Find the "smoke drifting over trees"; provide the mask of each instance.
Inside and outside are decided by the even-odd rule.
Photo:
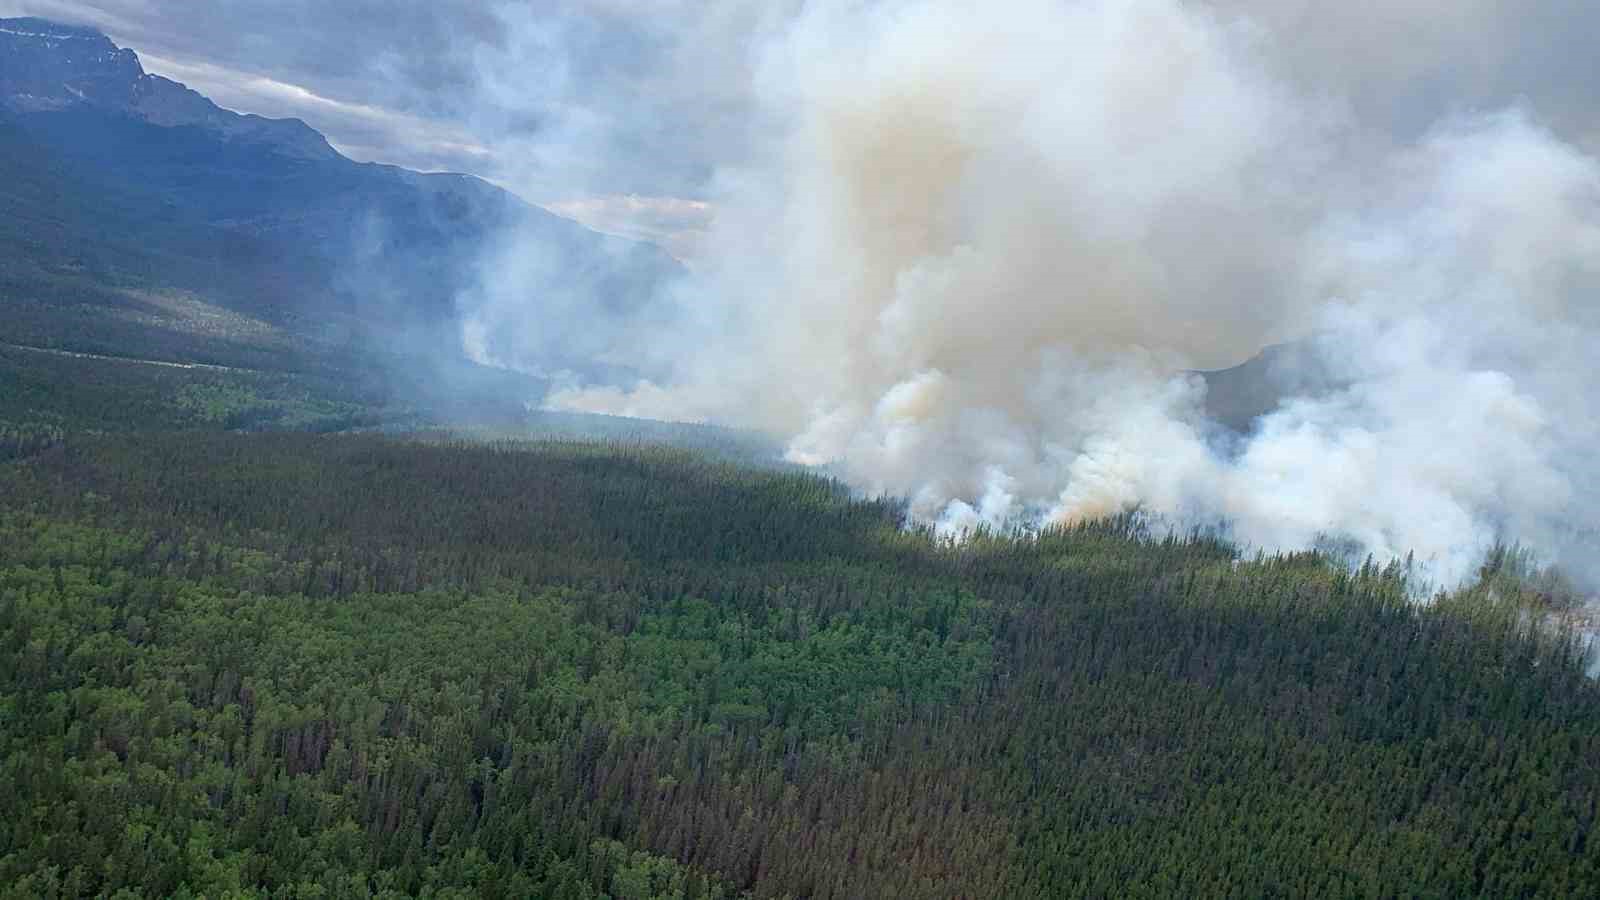
[[[1180,523],[1228,523],[1236,539],[1274,549],[1338,538],[1384,558],[1414,550],[1432,577],[1451,582],[1468,573],[1495,539],[1520,536],[1575,567],[1594,528],[1595,296],[1600,286],[1600,166],[1576,86],[1524,64],[1553,38],[1548,14],[1516,18],[1505,4],[1401,4],[1381,32],[1324,5],[1014,0],[988,5],[912,1],[813,4],[789,18],[739,16],[724,5],[694,28],[700,52],[664,54],[668,70],[710,60],[750,77],[734,156],[706,188],[718,216],[688,279],[651,303],[644,328],[616,319],[595,339],[597,360],[642,372],[637,383],[574,383],[547,399],[554,407],[752,426],[783,437],[793,461],[834,464],[861,489],[907,495],[915,515],[949,529],[1072,521],[1135,507]],[[1200,369],[1234,365],[1278,341],[1304,341],[1317,388],[1288,397],[1241,438],[1206,418]],[[526,301],[504,284],[477,308]]]

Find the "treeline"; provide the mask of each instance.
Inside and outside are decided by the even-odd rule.
[[[739,468],[684,451],[559,443],[482,445],[340,436],[194,434],[65,439],[0,468],[0,806],[0,883],[8,896],[556,897],[1591,896],[1600,890],[1600,699],[1576,635],[1529,614],[1512,579],[1519,557],[1500,557],[1482,583],[1423,606],[1410,595],[1402,565],[1340,568],[1313,554],[1242,560],[1215,538],[1148,536],[1128,517],[1021,539],[984,535],[954,547],[904,527],[899,503],[853,499],[841,485],[806,475]]]

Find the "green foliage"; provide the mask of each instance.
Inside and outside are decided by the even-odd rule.
[[[0,775],[0,895],[656,898],[1277,895],[1593,895],[1600,884],[1600,698],[1571,633],[1544,626],[1505,586],[1543,584],[1512,555],[1492,559],[1481,583],[1423,605],[1412,599],[1403,566],[1343,568],[1314,553],[1242,561],[1216,539],[1150,537],[1127,517],[1024,538],[982,534],[955,546],[903,527],[897,503],[855,500],[839,484],[791,472],[750,470],[686,451],[650,447],[193,432],[187,434],[53,438],[0,467]],[[207,411],[253,402],[225,386],[186,394]]]
[[[25,422],[18,424],[0,420],[0,462],[31,456],[62,444],[65,440],[65,431],[57,425],[42,423]]]
[[[414,419],[412,412],[392,404],[375,388],[320,375],[247,371],[91,357],[0,346],[0,459],[29,455],[64,442],[68,432],[202,429],[335,431]]]

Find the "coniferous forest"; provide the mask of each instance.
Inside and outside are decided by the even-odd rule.
[[[1256,557],[1212,537],[1148,534],[1133,516],[1025,537],[983,534],[953,545],[905,524],[898,502],[862,499],[815,475],[739,466],[702,452],[636,444],[192,431],[118,435],[12,428],[0,473],[0,893],[7,897],[537,897],[568,898],[1237,896],[1595,896],[1600,890],[1600,698],[1577,637],[1549,615],[1511,550],[1492,557],[1476,583],[1421,603],[1404,563],[1339,566],[1316,554]]]

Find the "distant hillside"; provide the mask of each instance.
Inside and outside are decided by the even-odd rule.
[[[288,331],[306,348],[455,348],[456,297],[474,282],[485,245],[507,235],[564,263],[549,283],[529,285],[529,313],[536,316],[543,296],[562,291],[562,307],[624,309],[647,296],[679,266],[660,249],[598,234],[470,176],[420,173],[345,159],[304,122],[234,114],[178,83],[144,72],[134,51],[118,48],[101,33],[35,19],[0,19],[0,305],[9,341],[142,356],[194,322],[149,323],[154,316],[133,293],[178,291]]]
[[[278,120],[226,111],[200,94],[164,77],[145,73],[133,50],[117,48],[105,35],[91,29],[63,25],[36,18],[0,19],[0,104],[15,112],[53,111],[84,107],[124,113],[158,126],[196,126],[226,141],[269,146],[281,154],[316,160],[334,160],[338,155],[323,136],[298,119]]]
[[[1340,381],[1328,368],[1312,339],[1270,346],[1240,365],[1226,369],[1198,372],[1207,384],[1206,412],[1215,421],[1236,432],[1248,432],[1256,419],[1275,410],[1285,398],[1297,396],[1315,395],[1337,388]]]

